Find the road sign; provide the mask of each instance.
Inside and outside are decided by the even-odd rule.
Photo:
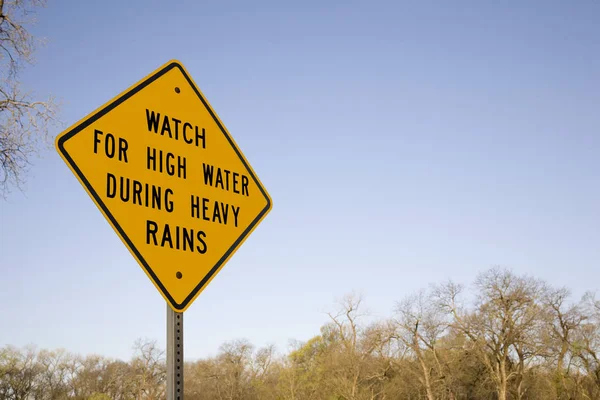
[[[184,67],[177,61],[170,61],[59,135],[55,141],[58,152],[159,291],[176,313],[185,311],[272,208],[272,203],[269,195],[229,133]]]

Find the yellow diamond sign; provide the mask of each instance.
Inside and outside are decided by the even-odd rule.
[[[227,130],[183,66],[172,60],[59,135],[55,141],[58,152],[171,307],[177,312],[184,312],[272,208],[272,203],[269,195]]]

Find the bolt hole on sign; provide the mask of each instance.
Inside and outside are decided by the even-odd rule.
[[[171,60],[57,136],[55,145],[59,154],[170,306],[176,312],[184,312],[273,207],[271,198],[224,125],[181,63]]]

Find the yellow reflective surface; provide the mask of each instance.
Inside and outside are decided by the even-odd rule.
[[[169,304],[178,312],[185,311],[202,290],[271,209],[271,199],[237,146],[183,66],[172,60],[58,136],[55,142],[59,153]]]

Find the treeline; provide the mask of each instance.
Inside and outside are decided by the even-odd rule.
[[[184,399],[189,400],[276,400],[354,400],[415,399],[440,400],[577,399],[600,400],[600,303],[591,292],[577,300],[571,299],[568,289],[552,287],[542,281],[497,267],[479,274],[468,293],[461,285],[450,282],[435,285],[399,300],[391,317],[367,322],[360,297],[347,296],[316,336],[303,343],[295,343],[287,354],[278,354],[273,347],[255,349],[247,340],[224,343],[215,357],[186,363]],[[82,357],[64,352],[6,347],[0,350],[0,399],[14,400],[35,399],[153,400],[165,398],[165,353],[153,341],[141,340],[136,343],[134,357],[128,362],[96,356]],[[188,334],[186,341],[194,340]]]

